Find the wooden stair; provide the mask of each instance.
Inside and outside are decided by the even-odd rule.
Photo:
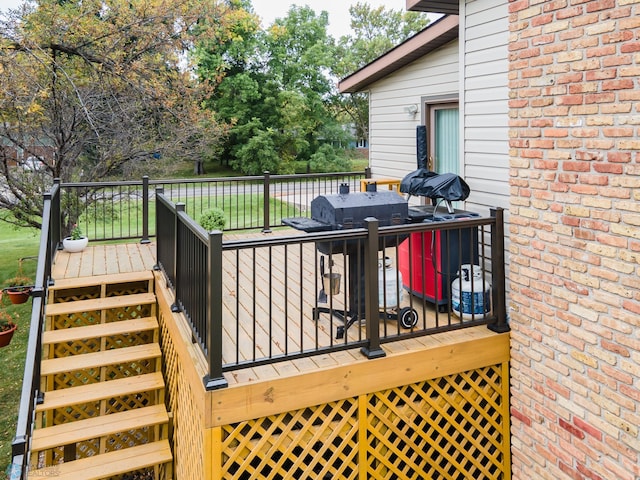
[[[152,272],[135,272],[122,274],[59,280],[49,289],[49,302],[46,307],[46,329],[43,333],[43,359],[41,363],[42,388],[45,400],[36,406],[36,427],[33,432],[29,478],[53,476],[59,479],[102,479],[143,471],[157,479],[170,480],[172,473],[172,453],[167,439],[171,416],[164,406],[164,382],[161,371],[161,351],[159,345],[159,327],[155,314],[156,304]]]

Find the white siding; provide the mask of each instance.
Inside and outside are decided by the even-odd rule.
[[[471,189],[471,193],[465,208],[483,213],[490,207],[497,206],[508,209],[509,203],[508,109],[508,16],[507,3],[502,0],[462,0],[461,5],[460,41],[464,48],[460,53],[461,68],[461,116],[463,163],[463,175]]]
[[[458,94],[459,88],[458,50],[459,44],[456,40],[430,53],[372,85],[370,89],[370,163],[374,178],[399,178],[416,169],[416,126],[425,123],[420,99],[424,97]],[[416,105],[419,110],[415,116],[411,116],[406,109],[411,105]]]

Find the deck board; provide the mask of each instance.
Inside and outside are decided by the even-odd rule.
[[[316,301],[321,282],[316,276],[317,253],[312,242],[301,246],[288,246],[290,255],[281,247],[259,249],[249,255],[237,255],[235,251],[225,251],[223,265],[223,363],[233,363],[271,355],[278,355],[340,344],[346,340],[335,338],[336,328],[344,322],[323,312],[318,321],[313,321],[313,308],[318,305]],[[148,243],[131,242],[126,244],[90,245],[81,253],[58,252],[52,271],[53,279],[84,277],[152,270],[156,263],[156,247],[154,242]],[[324,369],[363,359],[358,348],[280,363],[273,365],[240,370],[227,375],[230,383],[239,383]],[[421,325],[424,320],[429,325],[435,325],[435,310],[428,304],[407,294],[401,306],[411,306],[417,309]],[[329,298],[328,307],[342,309],[347,298],[344,291],[345,260],[339,255],[334,257],[335,271],[343,275],[341,292]],[[394,342],[383,346],[387,352],[399,352],[420,348],[422,340],[418,338],[402,342]],[[353,341],[364,337],[364,327],[356,324],[347,330],[348,340]],[[381,321],[381,334],[387,329],[388,335],[401,331],[394,320]],[[253,273],[253,262],[262,265],[272,264],[271,272],[265,267]],[[225,234],[225,240],[234,240],[244,237]],[[447,317],[440,314],[440,321],[446,321]],[[292,235],[290,231],[286,231],[278,234]],[[291,259],[302,258],[302,262]]]

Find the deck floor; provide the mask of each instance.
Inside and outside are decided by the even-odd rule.
[[[316,305],[315,270],[289,264],[289,271],[302,272],[306,279],[305,293],[292,303],[299,305],[298,311],[293,312],[284,307],[265,306],[268,296],[285,292],[285,284],[272,284],[266,293],[263,282],[257,282],[257,289],[251,288],[243,295],[236,291],[239,285],[246,290],[252,283],[245,278],[238,282],[234,275],[235,267],[223,276],[223,326],[225,333],[223,340],[223,363],[230,363],[266,354],[277,355],[316,345],[328,346],[345,341],[335,339],[335,330],[343,321],[324,313],[317,322],[313,320],[313,309]],[[70,278],[151,270],[156,263],[156,245],[152,242],[147,244],[133,243],[89,246],[81,253],[58,252],[52,271],[53,279]],[[303,373],[352,362],[367,361],[357,348],[253,368],[247,368],[235,371],[227,375],[230,384],[241,383],[291,374]],[[418,313],[420,325],[434,326],[437,315],[440,322],[457,320],[447,314],[438,315],[430,304],[406,293],[401,306],[412,306]],[[440,343],[435,335],[385,344],[384,348],[387,353],[420,349]],[[381,322],[381,335],[392,335],[401,331],[396,321]],[[364,337],[364,326],[354,325],[347,330],[349,341]],[[338,309],[345,295],[341,294],[332,298],[332,307]],[[286,317],[299,317],[297,322],[285,322]],[[308,244],[308,258],[314,254],[312,244]],[[232,266],[234,258],[227,258],[224,264]],[[270,336],[274,338],[274,342],[267,341]],[[262,321],[253,322],[254,316]]]

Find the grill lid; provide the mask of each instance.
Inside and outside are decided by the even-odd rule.
[[[361,228],[365,226],[364,219],[368,217],[375,217],[379,221],[381,226],[403,224],[408,221],[408,203],[403,197],[394,192],[388,191],[375,191],[371,192],[362,192],[320,195],[311,201],[311,217],[315,221],[330,225],[336,229]]]
[[[420,168],[406,175],[401,182],[399,190],[412,196],[421,196],[433,199],[441,198],[448,201],[459,201],[466,200],[470,193],[470,189],[466,182],[459,176],[452,173],[438,174],[424,168]]]

